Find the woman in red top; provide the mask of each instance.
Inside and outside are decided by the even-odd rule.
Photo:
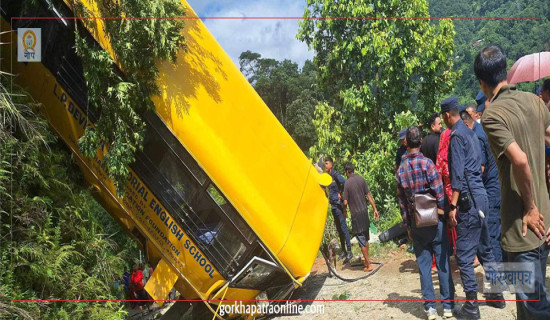
[[[130,278],[130,284],[132,295],[133,300],[138,300],[136,303],[141,311],[143,311],[143,306],[145,303],[145,301],[139,301],[140,300],[148,300],[146,292],[144,289],[144,279],[143,275],[142,270],[139,269],[137,264],[134,264],[132,268],[132,274]]]
[[[450,180],[450,176],[448,164],[448,149],[450,142],[451,130],[447,129],[441,133],[440,137],[439,146],[436,162],[436,167],[443,181],[445,195],[448,203],[448,199],[450,199],[452,195],[452,192]],[[457,236],[455,228],[447,228],[448,238],[451,250],[455,256],[456,254],[456,242]]]

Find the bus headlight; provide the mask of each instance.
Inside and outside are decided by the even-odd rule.
[[[265,291],[261,291],[256,297],[256,305],[260,307],[265,307],[269,305],[269,301],[267,301],[268,299],[267,294]]]

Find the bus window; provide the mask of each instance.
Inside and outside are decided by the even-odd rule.
[[[288,284],[292,282],[288,275],[277,265],[270,261],[255,256],[239,273],[234,281],[231,285],[231,287],[240,288],[245,288],[261,290],[265,290],[271,287],[275,287]]]
[[[222,250],[229,258],[227,263],[230,264],[241,259],[247,248],[239,236],[238,230],[227,219],[223,219],[219,207],[205,193],[200,196],[196,197],[193,203],[192,208],[195,213],[202,223],[192,230],[203,244],[213,247],[218,250]]]
[[[227,216],[248,242],[250,244],[254,240],[254,235],[252,231],[238,215],[238,214],[234,207],[228,202],[214,185],[210,184],[207,190],[210,195],[216,202],[225,214]]]
[[[163,121],[155,114],[151,112],[146,112],[145,117],[148,128],[153,128],[164,141],[163,143],[173,152],[175,157],[187,168],[199,183],[200,185],[204,185],[208,177],[195,161],[188,153],[177,139],[171,132]]]
[[[217,188],[210,184],[207,190],[211,197],[215,200],[218,205],[222,206],[227,204],[226,200],[223,197],[217,189]]]
[[[192,158],[156,115],[148,114],[147,119],[148,125],[143,150],[136,155],[136,162],[132,165],[133,169],[176,220],[180,223],[201,249],[212,261],[218,270],[227,274],[234,274],[243,262],[248,249],[256,236],[228,201],[214,185],[209,183],[209,179]],[[182,159],[193,160],[185,164]],[[194,168],[196,172],[192,173],[190,168]]]
[[[189,203],[193,200],[200,189],[200,186],[190,174],[186,168],[181,165],[181,162],[176,159],[174,153],[170,151],[166,143],[162,140],[160,136],[156,134],[151,134],[153,130],[148,130],[145,140],[143,152],[149,160],[154,168],[156,168],[163,177],[170,183],[166,185],[164,192],[169,193],[172,198],[176,199],[180,198]]]

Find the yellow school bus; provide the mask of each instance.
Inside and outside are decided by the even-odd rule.
[[[117,195],[113,184],[106,174],[102,162],[107,146],[102,142],[94,158],[85,157],[78,149],[77,142],[87,128],[92,129],[100,114],[88,105],[86,85],[81,62],[74,50],[74,23],[88,30],[88,41],[97,43],[112,54],[109,38],[104,34],[103,20],[98,19],[86,25],[72,19],[72,1],[38,0],[28,12],[22,12],[22,0],[5,0],[1,2],[2,30],[9,30],[12,21],[13,33],[2,34],[2,43],[13,41],[13,52],[9,51],[10,46],[3,46],[2,70],[14,73],[14,82],[28,90],[41,105],[40,109],[54,130],[72,151],[86,180],[91,185],[97,199],[139,244],[146,253],[147,259],[156,269],[146,287],[154,299],[163,300],[174,285],[185,299],[212,300],[204,304],[213,312],[220,300],[232,305],[232,300],[248,300],[242,303],[254,304],[259,299],[279,300],[287,298],[307,278],[318,252],[325,223],[328,203],[322,183],[324,177],[319,174],[210,33],[200,19],[187,19],[183,31],[188,51],[179,51],[176,64],[169,62],[159,63],[158,85],[161,91],[159,96],[152,97],[156,111],[145,114],[147,130],[142,151],[138,152],[125,186],[125,197]],[[18,28],[40,28],[41,62],[17,62]],[[78,0],[93,14],[99,15],[98,5],[102,1]],[[185,1],[181,1],[188,18],[197,16]],[[55,19],[16,19],[23,16],[50,17]]]

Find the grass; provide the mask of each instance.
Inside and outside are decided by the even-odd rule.
[[[347,290],[345,290],[345,291],[339,294],[335,294],[332,296],[332,300],[347,300],[351,295],[351,293]]]
[[[398,249],[397,243],[393,241],[389,241],[384,243],[369,243],[369,256],[372,258],[384,258],[390,256],[391,252]],[[362,256],[361,250],[358,244],[352,244],[352,253],[356,256]]]

